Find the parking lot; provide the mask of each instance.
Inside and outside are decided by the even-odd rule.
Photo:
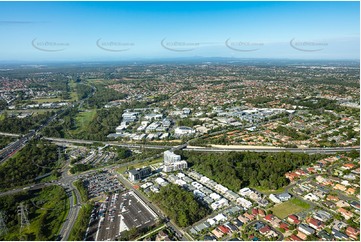
[[[102,240],[100,241],[114,240],[121,235],[122,232],[135,228],[139,229],[153,225],[157,219],[157,215],[135,194],[131,191],[120,193],[115,193],[112,195],[107,197],[105,202],[101,203],[92,216],[96,218],[91,222],[92,226],[88,230],[93,232],[89,234],[87,240]]]
[[[110,173],[106,171],[96,174],[89,174],[83,177],[82,178],[83,181],[88,191],[89,197],[90,198],[101,196],[108,192],[119,191],[124,191],[125,189],[124,187],[115,176]]]

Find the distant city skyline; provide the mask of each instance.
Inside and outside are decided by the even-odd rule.
[[[318,59],[360,59],[360,24],[360,2],[354,2],[0,2],[0,30],[2,34],[0,41],[1,61],[121,61],[133,59],[212,57],[259,58]]]

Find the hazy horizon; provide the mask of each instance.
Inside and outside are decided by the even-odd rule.
[[[0,29],[4,34],[0,41],[1,62],[56,62],[133,61],[181,58],[215,58],[325,60],[360,60],[359,2],[0,2]]]

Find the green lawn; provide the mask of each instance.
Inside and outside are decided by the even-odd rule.
[[[86,110],[78,113],[75,119],[76,121],[76,127],[78,127],[74,130],[69,131],[70,135],[73,135],[78,134],[84,131],[87,127],[91,125],[91,123],[94,118],[96,114],[96,109],[91,109],[93,110]]]
[[[83,129],[84,127],[89,126],[92,121],[94,118],[96,114],[96,110],[94,109],[90,110],[87,110],[79,113],[76,118],[76,122],[77,128]]]
[[[144,162],[131,165],[134,169],[136,168],[140,168],[142,167],[151,165],[162,162],[163,160],[163,158],[158,158],[156,159],[155,159],[151,161]],[[127,167],[125,166],[117,169],[116,170],[117,172],[121,174],[123,174],[127,169]]]
[[[275,205],[271,210],[273,211],[273,214],[282,219],[286,217],[291,214],[293,214],[306,210],[310,208],[310,205],[307,203],[297,198],[293,198],[288,201],[280,204]]]
[[[66,101],[59,97],[55,97],[57,98],[46,98],[36,99],[32,99],[30,100],[38,103],[42,103],[57,102]]]
[[[10,114],[17,114],[27,112],[32,112],[35,114],[33,115],[43,114],[47,112],[55,111],[57,109],[30,109],[25,111],[23,110],[16,110],[6,111]]]
[[[71,90],[70,95],[70,99],[71,97],[70,101],[76,101],[78,100],[78,96],[76,91],[76,87],[77,85],[74,80],[71,80],[69,84]]]

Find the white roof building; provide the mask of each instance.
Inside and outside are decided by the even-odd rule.
[[[225,217],[221,212],[220,214],[216,215],[213,219],[217,221],[217,223],[221,222],[222,221],[226,221],[227,219],[226,215]]]
[[[275,203],[281,203],[281,200],[277,198],[274,194],[270,194],[269,197],[270,200]]]
[[[248,200],[241,197],[240,198],[236,198],[238,199],[236,200],[238,204],[247,209],[251,207],[252,205],[252,203]]]
[[[247,197],[252,193],[254,192],[249,188],[247,187],[240,189],[239,194],[243,196]]]
[[[314,201],[318,201],[319,199],[320,198],[312,193],[309,193],[303,197],[307,200]]]
[[[190,134],[194,134],[195,132],[195,130],[189,127],[184,126],[180,126],[176,128],[175,129],[174,131],[176,136],[181,136]]]
[[[222,198],[221,197],[220,195],[216,193],[213,193],[208,196],[210,197],[214,200],[216,201]]]
[[[221,193],[224,193],[228,191],[228,188],[224,187],[223,185],[217,184],[215,187],[215,189]]]

